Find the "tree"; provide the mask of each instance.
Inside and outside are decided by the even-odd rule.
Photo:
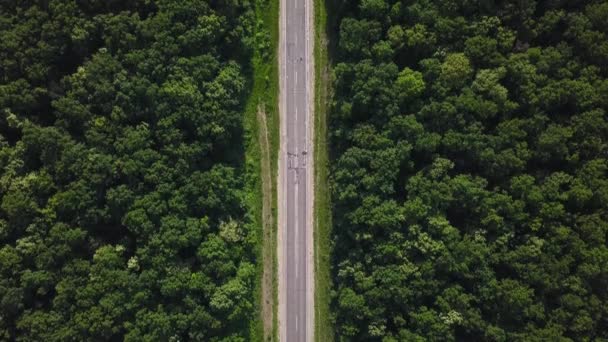
[[[330,187],[332,195],[332,306],[335,316],[336,340],[426,341],[580,341],[608,339],[605,331],[608,272],[605,266],[608,192],[605,153],[607,101],[601,95],[607,88],[605,68],[606,1],[561,3],[542,1],[465,3],[455,1],[371,2],[344,3],[334,14],[338,38],[333,56],[333,90],[330,111]]]
[[[5,1],[0,4],[0,37],[5,42],[0,49],[0,229],[0,340],[30,341],[123,340],[245,340],[251,337],[251,323],[255,318],[255,295],[257,232],[244,201],[247,169],[243,163],[243,110],[252,82],[250,69],[256,19],[253,3],[210,3],[198,1],[97,1],[79,2],[56,0],[48,2],[25,2]]]

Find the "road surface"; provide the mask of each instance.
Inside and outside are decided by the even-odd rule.
[[[312,65],[312,0],[281,0],[281,13],[279,61],[281,73],[280,77],[281,143],[279,162],[279,258],[279,326],[280,340],[288,342],[303,342],[312,341],[313,329],[313,306],[312,219],[312,204],[313,200],[312,181],[312,82],[314,69]]]

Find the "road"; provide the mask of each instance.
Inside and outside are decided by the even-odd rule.
[[[312,87],[314,69],[312,65],[312,0],[281,0],[281,12],[279,61],[281,74],[280,81],[281,138],[279,164],[279,253],[279,332],[281,341],[292,342],[302,342],[313,341],[313,286],[312,205],[313,201],[312,154]]]

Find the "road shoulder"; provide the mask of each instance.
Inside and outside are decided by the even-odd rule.
[[[315,63],[315,21],[314,0],[306,0],[306,49],[307,59],[306,72],[309,77],[307,77],[307,100],[308,116],[307,121],[308,139],[307,144],[309,152],[312,156],[309,162],[307,176],[307,180],[309,200],[307,202],[306,232],[307,236],[307,292],[306,296],[307,302],[307,335],[309,341],[315,341],[315,291],[316,285],[315,254],[314,218],[316,179],[316,147],[314,142],[316,141],[316,115],[315,100],[316,96],[315,91],[316,80]]]
[[[327,16],[325,0],[314,0],[314,51],[315,65],[314,72],[315,76],[314,91],[315,96],[314,107],[314,148],[315,152],[314,159],[314,181],[315,185],[314,194],[314,237],[315,297],[315,341],[324,342],[330,342],[334,340],[333,325],[330,310],[330,294],[331,288],[330,265],[331,218],[330,195],[328,179],[329,173],[329,151],[327,142],[328,138],[328,121],[327,114],[330,95],[330,68],[328,48],[328,39],[326,34],[327,22]]]
[[[253,82],[251,92],[247,100],[244,122],[246,147],[245,155],[246,175],[246,204],[254,226],[257,230],[258,249],[257,254],[260,261],[257,265],[257,279],[255,292],[258,316],[251,327],[251,341],[278,341],[277,304],[277,281],[276,228],[277,200],[275,190],[277,176],[275,167],[271,167],[278,158],[279,128],[278,94],[279,72],[277,63],[278,15],[279,0],[256,0],[255,5],[256,24],[255,31],[256,41],[251,66]]]
[[[285,209],[285,191],[286,185],[285,172],[282,167],[285,165],[286,143],[286,132],[287,130],[285,116],[286,105],[284,92],[285,86],[285,70],[284,59],[286,54],[284,33],[286,28],[285,0],[277,0],[279,3],[279,35],[278,58],[277,64],[279,71],[279,123],[280,129],[279,148],[279,152],[277,160],[277,192],[278,210],[277,217],[278,221],[277,234],[277,247],[276,251],[277,255],[278,291],[278,320],[277,318],[279,341],[282,336],[286,336],[286,326],[284,320],[286,309],[286,275],[284,263],[285,250],[283,229],[286,225]]]

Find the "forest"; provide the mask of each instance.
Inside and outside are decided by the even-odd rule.
[[[333,218],[331,273],[333,283],[332,304],[337,341],[608,341],[608,0],[523,0],[519,1],[401,0],[327,0],[335,37],[332,59],[333,96],[330,106],[330,177]]]
[[[253,2],[246,1],[154,0],[0,0],[0,213],[0,341],[247,341],[256,312],[255,289],[258,234],[244,202],[243,107],[251,85],[250,59],[256,41]]]

